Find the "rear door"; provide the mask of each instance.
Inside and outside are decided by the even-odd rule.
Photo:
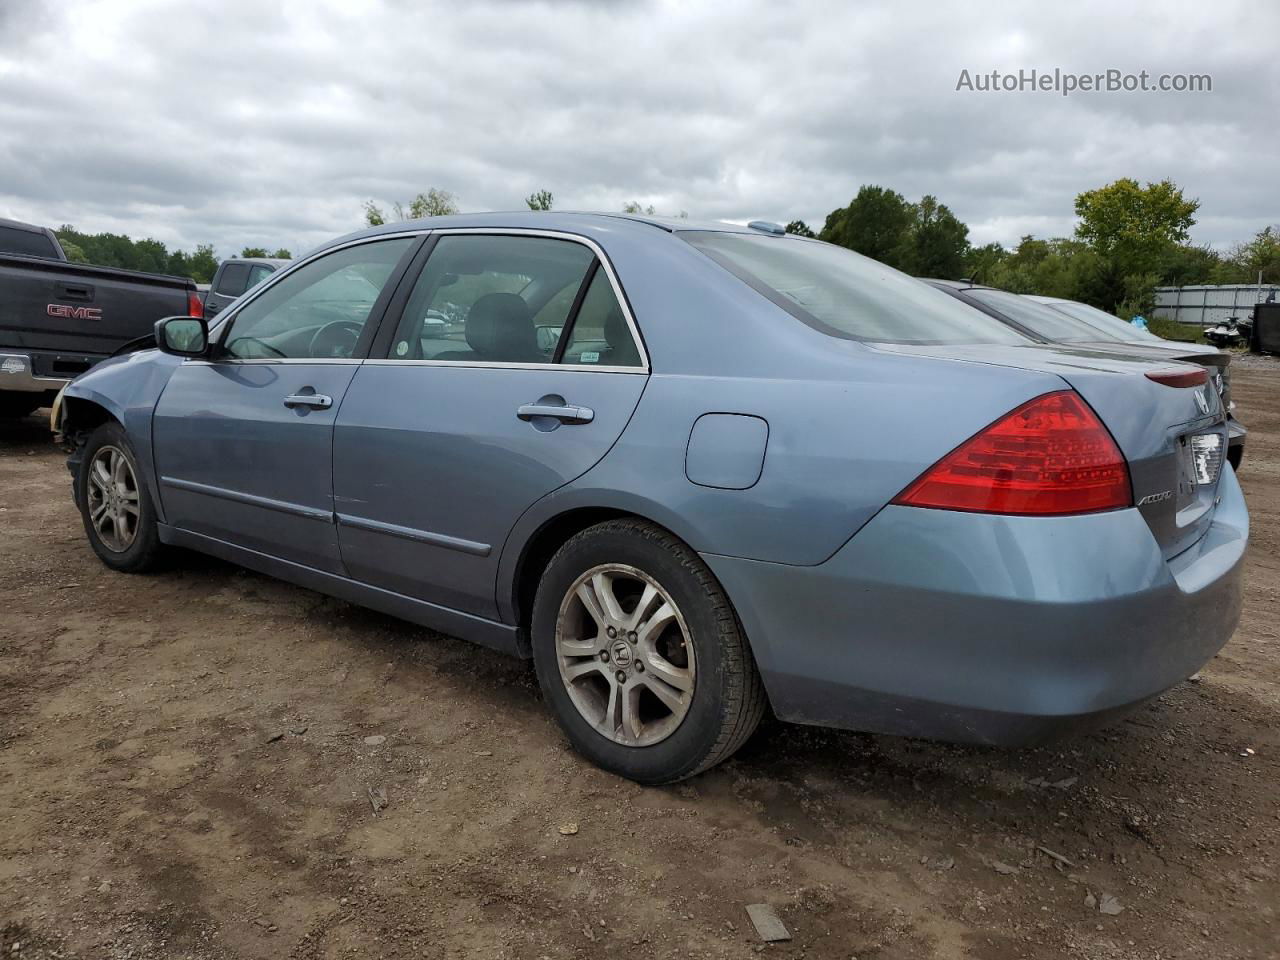
[[[334,450],[334,489],[342,558],[351,576],[383,588],[479,616],[496,617],[495,586],[498,559],[506,537],[520,515],[537,500],[589,470],[612,447],[633,412],[647,381],[647,364],[615,278],[594,247],[578,238],[546,234],[502,235],[461,233],[441,235],[412,287],[404,282],[405,305],[389,312],[372,357],[358,370],[337,420]]]
[[[332,573],[343,573],[335,529],[332,481],[333,427],[335,418],[376,326],[369,318],[379,316],[417,238],[405,237],[367,241],[336,250],[305,263],[232,314],[213,360],[187,360],[173,373],[157,405],[153,422],[153,448],[166,520],[176,527]]]

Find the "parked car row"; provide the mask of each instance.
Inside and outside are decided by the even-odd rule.
[[[983,312],[1038,342],[1071,346],[1114,356],[1126,356],[1153,360],[1178,359],[1199,364],[1204,367],[1227,412],[1228,426],[1228,458],[1235,470],[1241,467],[1247,430],[1233,416],[1234,405],[1230,398],[1230,353],[1218,348],[1164,340],[1118,318],[1085,304],[1056,298],[1023,296],[966,281],[928,280],[930,284]]]
[[[575,747],[599,765],[646,784],[680,780],[725,759],[749,736],[766,709],[792,722],[997,744],[1027,743],[1119,715],[1197,671],[1231,635],[1238,617],[1248,515],[1227,451],[1231,433],[1225,365],[1211,352],[1129,336],[1099,320],[971,284],[924,283],[846,250],[757,223],[744,227],[648,217],[540,212],[446,217],[380,227],[343,237],[274,272],[208,319],[200,311],[159,321],[152,347],[107,359],[64,390],[57,415],[89,544],[111,569],[140,573],[173,547],[194,549],[532,660],[547,703]]]

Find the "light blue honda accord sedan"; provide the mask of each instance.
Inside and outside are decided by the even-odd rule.
[[[574,746],[598,765],[645,784],[678,781],[731,756],[769,708],[783,721],[984,743],[1018,745],[1119,714],[1192,674],[1230,637],[1238,618],[1248,513],[1225,453],[1225,414],[1201,367],[1045,347],[929,286],[846,250],[755,223],[746,227],[653,218],[543,212],[444,217],[374,228],[324,245],[235,301],[210,330],[201,318],[170,318],[157,324],[156,345],[103,362],[66,389],[58,414],[88,541],[107,566],[131,573],[152,567],[167,547],[190,548],[533,661],[546,700]]]

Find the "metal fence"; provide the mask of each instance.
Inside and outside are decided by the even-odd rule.
[[[1199,326],[1208,326],[1234,317],[1247,320],[1255,303],[1264,302],[1271,296],[1280,302],[1280,286],[1274,285],[1240,284],[1236,285],[1201,285],[1177,287],[1157,287],[1154,316]]]

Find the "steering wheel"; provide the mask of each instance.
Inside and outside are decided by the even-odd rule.
[[[309,353],[312,358],[348,358],[353,354],[364,324],[350,320],[343,319],[329,322],[320,327],[313,336],[309,348]]]

